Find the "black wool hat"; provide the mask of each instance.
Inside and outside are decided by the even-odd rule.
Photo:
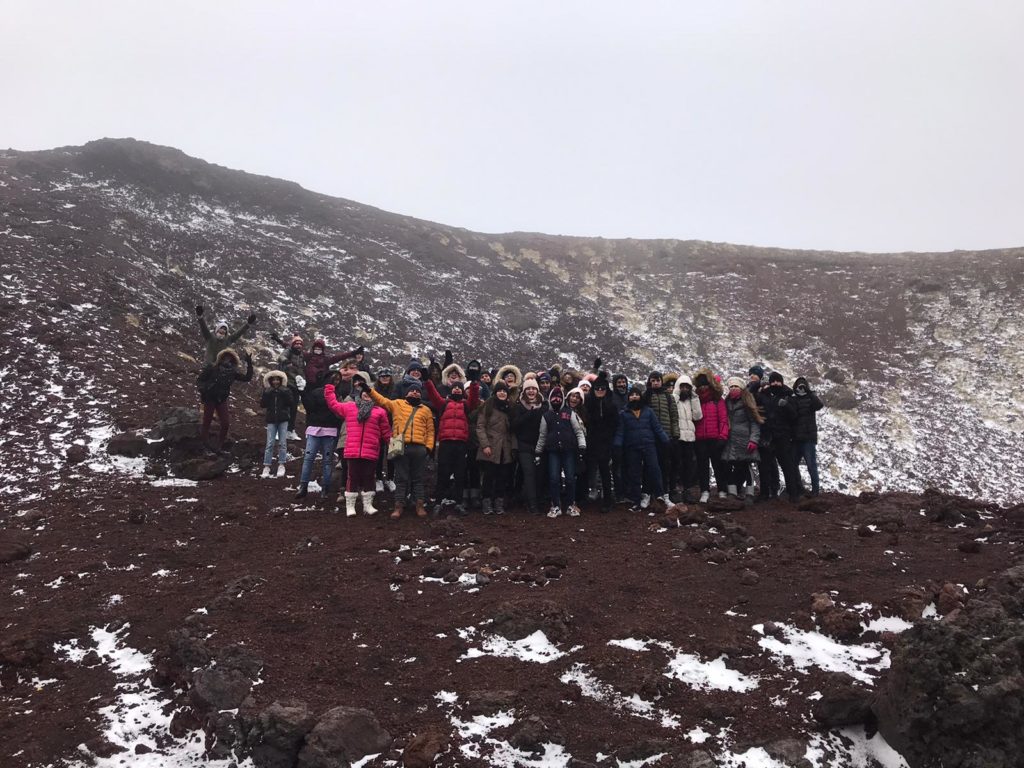
[[[772,371],[769,375],[768,379],[769,383],[779,382],[780,383],[784,383],[784,378],[780,372],[776,371]]]

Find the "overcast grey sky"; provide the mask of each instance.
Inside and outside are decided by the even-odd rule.
[[[662,2],[547,1],[285,2],[116,2],[0,0],[4,31],[0,60],[4,100],[0,147],[40,149],[126,135],[176,147],[217,164],[295,180],[308,188],[431,220],[488,232],[520,230],[615,237],[668,237],[843,250],[941,250],[1024,245],[1024,2],[1013,0]]]

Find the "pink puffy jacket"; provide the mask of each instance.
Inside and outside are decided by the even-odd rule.
[[[377,405],[373,406],[370,416],[365,422],[358,422],[358,405],[353,401],[338,402],[333,386],[328,386],[323,389],[327,406],[335,414],[345,420],[346,434],[343,455],[345,459],[364,459],[376,461],[379,457],[382,442],[389,442],[392,432],[386,411]]]
[[[700,401],[703,414],[702,420],[695,423],[695,435],[697,440],[726,440],[729,436],[729,424],[725,400],[720,396],[712,395],[708,397],[701,396]]]

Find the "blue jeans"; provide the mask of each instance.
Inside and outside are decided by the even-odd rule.
[[[562,451],[548,451],[547,456],[549,481],[548,486],[552,506],[560,506],[561,502],[562,473],[564,470],[565,480],[565,488],[566,506],[571,505],[575,503],[577,453],[575,449]]]
[[[288,422],[284,421],[276,424],[266,424],[266,444],[264,456],[264,465],[268,466],[272,463],[275,442],[279,442],[278,462],[283,465],[287,460],[287,444]]]
[[[309,482],[314,461],[317,455],[321,454],[322,472],[322,487],[329,488],[333,464],[333,456],[337,441],[337,436],[317,436],[307,435],[302,469],[300,479],[300,483],[304,484]]]
[[[816,442],[805,441],[795,443],[796,461],[798,467],[801,459],[805,460],[811,480],[812,492],[817,493],[820,491],[820,486],[816,452]]]

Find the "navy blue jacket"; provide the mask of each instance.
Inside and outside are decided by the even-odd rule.
[[[648,406],[643,406],[637,416],[627,408],[620,412],[619,419],[619,425],[614,438],[614,444],[615,448],[634,449],[648,447],[659,443],[669,443],[669,438],[653,411]]]

